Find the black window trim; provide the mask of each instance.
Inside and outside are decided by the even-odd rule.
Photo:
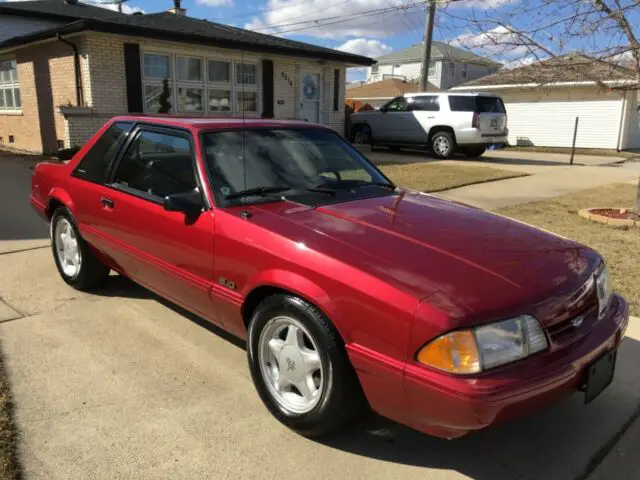
[[[71,173],[71,176],[79,180],[99,185],[105,185],[110,177],[109,176],[113,165],[118,159],[123,149],[123,147],[127,142],[129,137],[136,127],[136,122],[132,120],[116,120],[109,123],[95,143],[86,151],[74,169]],[[102,180],[94,180],[83,177],[77,173],[84,159],[94,148],[99,140],[116,124],[129,124],[130,126],[129,130],[119,139],[119,143],[114,156],[107,167],[103,176]]]
[[[289,126],[285,125],[279,126],[265,126],[246,124],[248,125],[236,125],[217,128],[211,128],[200,131],[199,136],[202,159],[204,165],[206,178],[209,182],[214,200],[218,208],[234,208],[244,206],[244,204],[234,204],[225,200],[217,194],[214,179],[206,155],[204,137],[209,134],[227,131],[258,130],[318,130],[327,132],[339,138],[346,144],[347,148],[354,152],[358,156],[384,179],[391,184],[395,185],[393,181],[378,168],[372,161],[356,148],[342,135],[334,130],[328,128],[300,126],[294,125]]]
[[[196,181],[196,185],[202,196],[204,204],[204,211],[210,210],[214,207],[209,200],[205,187],[203,176],[196,158],[196,148],[193,133],[187,128],[183,128],[153,123],[135,122],[126,139],[119,148],[118,153],[109,168],[106,177],[105,186],[159,205],[164,205],[164,198],[119,184],[115,183],[115,175],[125,154],[129,148],[142,132],[150,132],[176,136],[184,138],[188,140],[190,145],[192,167]]]

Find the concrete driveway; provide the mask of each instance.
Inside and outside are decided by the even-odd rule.
[[[495,480],[534,479],[584,479],[596,464],[591,462],[609,449],[611,440],[625,427],[640,405],[640,323],[633,322],[621,347],[616,380],[592,405],[585,406],[580,394],[535,415],[452,442],[431,438],[374,416],[325,442],[314,442],[293,434],[272,418],[261,403],[251,384],[242,344],[194,316],[158,298],[121,277],[113,276],[106,287],[92,295],[75,292],[59,279],[48,247],[40,249],[0,253],[0,302],[5,313],[0,332],[16,405],[16,417],[21,434],[20,446],[26,477],[42,479],[223,479],[317,479],[350,477],[356,479],[458,479]],[[6,172],[0,163],[0,179]],[[0,203],[7,200],[0,190]]]

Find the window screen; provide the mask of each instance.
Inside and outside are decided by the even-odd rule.
[[[106,180],[106,176],[109,166],[114,159],[120,146],[133,126],[133,123],[127,122],[117,122],[112,125],[97,141],[94,145],[85,155],[74,172],[74,176],[91,182],[102,183]]]

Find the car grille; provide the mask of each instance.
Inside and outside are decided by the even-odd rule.
[[[573,342],[585,335],[592,329],[598,319],[598,306],[597,295],[594,281],[590,279],[569,297],[562,312],[557,313],[558,321],[549,325],[545,329],[550,340],[555,346],[562,346]]]

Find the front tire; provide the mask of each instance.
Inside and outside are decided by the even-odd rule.
[[[110,269],[99,260],[92,249],[81,237],[75,221],[70,211],[64,207],[59,207],[53,214],[51,222],[51,245],[56,266],[61,277],[66,283],[79,290],[89,290],[101,284],[107,279]]]
[[[354,127],[353,140],[354,144],[372,145],[372,133],[371,128],[367,125],[359,125]]]
[[[261,303],[253,314],[249,328],[248,361],[254,384],[264,404],[280,422],[302,435],[314,438],[333,433],[355,418],[362,410],[364,398],[354,370],[349,361],[341,338],[335,328],[321,311],[304,300],[291,295],[277,294],[267,298]]]
[[[455,140],[452,133],[445,131],[438,131],[432,135],[430,144],[432,152],[437,158],[444,159],[451,158],[455,152]]]

